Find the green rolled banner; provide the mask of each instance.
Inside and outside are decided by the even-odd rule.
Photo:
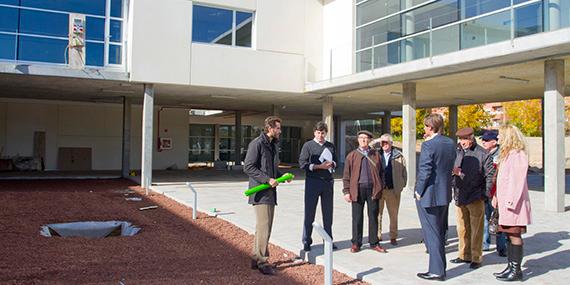
[[[244,194],[247,196],[249,196],[255,193],[271,188],[271,186],[270,185],[266,183],[267,184],[261,184],[257,186],[251,188],[245,191]],[[286,173],[280,177],[276,179],[277,182],[282,183],[286,181],[291,180],[294,178],[294,175],[290,173]]]

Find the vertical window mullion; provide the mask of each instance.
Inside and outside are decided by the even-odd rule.
[[[232,26],[232,46],[235,47],[236,45],[236,12],[234,9],[232,12],[233,17]]]
[[[109,65],[109,48],[110,28],[110,24],[111,0],[106,0],[105,13],[105,21],[104,42],[104,66],[105,66]]]

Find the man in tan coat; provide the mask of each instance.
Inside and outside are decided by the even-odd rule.
[[[384,134],[378,139],[372,141],[372,145],[375,146],[379,144],[380,149],[377,150],[381,155],[382,167],[384,174],[383,180],[385,185],[382,197],[379,202],[378,240],[382,241],[382,219],[384,208],[386,205],[390,221],[390,243],[393,245],[397,245],[398,232],[398,215],[400,203],[401,193],[407,182],[406,164],[402,153],[398,150],[393,148],[393,140],[391,134]]]

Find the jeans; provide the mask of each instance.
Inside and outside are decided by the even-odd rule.
[[[491,236],[488,229],[488,221],[491,215],[494,208],[492,207],[490,199],[485,202],[485,213],[483,237],[483,250],[489,250],[491,243]],[[506,253],[506,235],[503,233],[498,233],[496,236],[496,243],[497,247],[496,248],[497,252],[501,252]]]

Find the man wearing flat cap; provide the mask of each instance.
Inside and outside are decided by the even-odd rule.
[[[493,182],[493,176],[495,171],[492,162],[492,158],[489,156],[488,151],[476,143],[473,129],[468,127],[460,129],[456,132],[459,142],[457,149],[457,154],[453,170],[454,196],[455,202],[457,206],[457,227],[459,242],[459,256],[449,262],[454,263],[470,263],[470,269],[476,269],[481,266],[482,258],[482,243],[484,226],[485,208],[485,200],[489,197]]]
[[[376,150],[369,147],[373,134],[365,130],[357,132],[358,143],[359,147],[348,154],[345,160],[345,164],[343,176],[343,192],[345,201],[351,203],[352,211],[352,241],[351,252],[355,253],[360,251],[362,245],[363,227],[363,212],[365,204],[367,205],[368,220],[368,236],[371,249],[382,253],[388,252],[384,248],[379,245],[378,234],[378,223],[379,203],[384,185],[382,180],[383,172],[380,155]]]

